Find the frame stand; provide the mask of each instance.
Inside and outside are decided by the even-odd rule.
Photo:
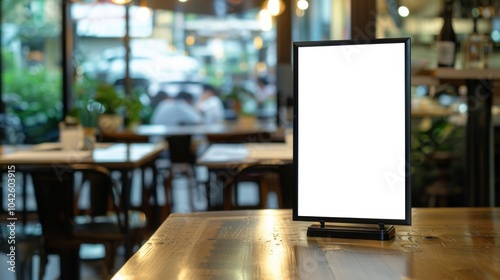
[[[344,238],[355,239],[385,240],[391,240],[395,235],[395,227],[392,225],[386,225],[382,224],[376,225],[351,225],[353,224],[345,225],[327,225],[321,220],[320,225],[314,224],[309,227],[307,231],[307,236],[316,237]]]

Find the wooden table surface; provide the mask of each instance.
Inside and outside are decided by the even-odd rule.
[[[62,164],[85,163],[100,165],[110,169],[134,169],[152,161],[165,149],[165,145],[161,143],[98,143],[95,149],[91,151],[79,150],[61,150],[59,143],[55,142],[32,145],[7,145],[2,146],[0,154],[0,165],[6,164],[25,165],[47,165]]]
[[[269,163],[274,161],[278,164],[287,163],[291,163],[293,160],[293,146],[285,143],[245,143],[241,144],[212,144],[197,158],[197,164],[209,167],[210,168],[222,168],[239,164],[255,164],[261,162]]]
[[[311,222],[292,222],[292,210],[258,210],[190,213],[184,214],[172,214],[140,249],[117,273],[113,279],[298,279],[500,279],[500,208],[413,208],[413,226],[396,226],[396,236],[393,240],[385,241],[307,237],[306,231]]]

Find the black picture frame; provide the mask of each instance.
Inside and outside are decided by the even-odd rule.
[[[304,41],[293,43],[293,104],[294,116],[293,123],[294,183],[293,220],[319,222],[319,226],[315,224],[309,228],[308,235],[312,236],[366,238],[371,239],[391,239],[394,235],[393,225],[411,225],[410,143],[411,119],[411,75],[410,71],[411,57],[411,38],[386,38],[384,39]],[[330,195],[327,190],[329,179],[344,171],[342,168],[334,170],[329,174],[313,174],[325,180],[321,180],[300,171],[307,164],[329,165],[329,161],[336,161],[335,157],[328,154],[328,147],[323,147],[325,154],[318,156],[318,162],[300,163],[301,157],[311,151],[320,151],[310,141],[315,138],[300,133],[311,134],[311,127],[317,127],[317,131],[324,130],[335,122],[346,122],[344,118],[330,119],[329,112],[311,110],[315,105],[300,103],[304,102],[322,102],[322,94],[337,94],[341,100],[343,95],[352,101],[355,94],[362,101],[364,94],[376,94],[381,102],[373,105],[383,109],[387,100],[393,100],[396,94],[399,101],[394,107],[398,107],[397,112],[393,117],[398,121],[398,127],[405,136],[398,134],[397,141],[401,157],[398,170],[392,170],[404,188],[404,195],[398,195],[397,218],[390,215],[373,217],[330,213],[315,215],[304,214],[304,202],[300,201],[303,194],[307,191],[308,207],[313,209],[329,208],[323,204],[329,199],[324,197]],[[365,76],[374,74],[388,81],[376,82],[372,93],[356,92],[357,86],[353,84],[348,93],[329,92],[328,86],[348,78],[360,83],[374,78]],[[341,49],[345,58],[352,59],[359,54],[362,59],[357,60],[355,68],[344,72],[336,62],[327,58],[323,54],[328,53],[328,47],[335,53]],[[389,74],[380,74],[376,70],[384,71],[385,64],[378,55],[377,51],[387,47],[390,55],[382,59],[389,61],[394,59],[398,69],[389,68]],[[394,202],[392,197],[381,196],[374,201],[367,199],[368,205],[357,205],[370,208],[384,207]],[[345,102],[340,106],[353,106],[351,113],[361,118],[377,118],[376,114],[362,117],[363,112],[356,109],[357,102]],[[395,91],[387,94],[382,87],[395,82],[402,91]],[[384,137],[384,135],[367,135],[361,145],[368,145],[368,149],[377,149],[376,145],[370,148],[370,137]],[[340,224],[340,231],[332,235],[326,222]],[[355,151],[361,143],[356,140],[352,147],[348,146],[344,149]],[[314,88],[315,79],[322,86],[320,90],[309,90]],[[374,234],[357,234],[358,230],[371,232],[374,227]],[[337,70],[330,75],[323,73],[329,68]],[[356,129],[363,130],[364,124],[355,123]],[[315,123],[303,123],[301,116],[309,121],[314,119]],[[372,56],[379,65],[370,65]],[[324,187],[311,187],[311,184],[324,184]],[[356,205],[357,201],[353,198],[349,203]],[[343,193],[334,193],[336,197],[341,197]],[[316,205],[311,198],[319,198]],[[302,144],[302,138],[307,139],[307,144]],[[361,155],[369,160],[370,154]],[[335,139],[331,139],[331,145],[335,145]],[[367,72],[364,68],[376,69]],[[360,77],[345,77],[354,74]],[[363,172],[359,172],[359,176],[364,176]],[[309,111],[301,111],[302,107]],[[329,171],[328,167],[321,170]],[[327,83],[324,79],[331,79]],[[337,104],[331,108],[338,108]],[[327,161],[321,158],[328,157]],[[394,70],[395,75],[390,74]],[[370,52],[372,46],[374,51]]]

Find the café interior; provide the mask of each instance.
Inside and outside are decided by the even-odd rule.
[[[455,208],[470,216],[490,217],[485,228],[490,241],[483,243],[492,258],[470,255],[485,261],[486,275],[463,271],[469,279],[500,276],[494,262],[499,260],[500,224],[500,173],[496,163],[500,158],[500,103],[497,98],[500,78],[500,0],[453,0],[452,18],[458,48],[452,71],[438,71],[437,43],[443,22],[444,1],[377,0],[1,0],[0,110],[2,183],[1,193],[0,279],[243,279],[307,279],[368,279],[367,275],[341,274],[333,268],[342,258],[346,273],[354,271],[356,261],[380,273],[377,261],[392,263],[379,279],[453,277],[458,270],[441,271],[437,268],[423,269],[426,264],[418,256],[410,257],[409,243],[400,250],[381,243],[361,243],[362,249],[349,242],[313,241],[296,236],[284,246],[285,241],[276,239],[291,221],[290,213],[246,212],[290,209],[294,207],[293,178],[294,102],[293,41],[356,40],[411,37],[411,157],[408,169],[411,174],[411,207],[417,208],[416,229],[398,231],[395,242],[427,243],[437,237],[448,242],[457,234],[447,237],[418,224],[420,216],[445,223]],[[221,120],[169,123],[169,118],[156,116],[165,101],[177,102],[185,92],[198,111],[205,96],[206,85],[216,89],[215,97],[222,106]],[[217,258],[217,246],[197,238],[206,233],[176,227],[188,220],[214,236],[229,234],[230,227],[239,227],[236,260],[210,262],[202,258]],[[209,221],[223,224],[239,217],[249,225],[257,218],[264,235],[274,236],[274,247],[254,249],[240,245],[249,240],[242,224],[229,225],[226,233]],[[485,41],[481,68],[469,69],[465,56],[467,40],[475,28]],[[16,240],[15,274],[7,266],[12,259],[9,237]],[[157,244],[178,245],[173,252],[158,253]],[[471,94],[471,84],[486,85],[486,93]],[[460,264],[448,252],[442,266]],[[240,264],[255,256],[258,249],[261,259],[244,267]],[[320,261],[314,247],[332,253]],[[278,231],[267,228],[274,221],[281,225]],[[458,228],[475,227],[469,223],[447,226]],[[463,236],[475,235],[472,229],[459,231]],[[327,263],[332,271],[320,271],[321,263]],[[421,242],[416,241],[419,230],[425,232]],[[5,226],[12,222],[15,216],[16,229]],[[181,108],[172,113],[181,119]],[[300,265],[313,262],[313,267]]]

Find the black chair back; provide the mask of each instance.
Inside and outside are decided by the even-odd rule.
[[[70,236],[73,228],[74,208],[74,193],[73,184],[74,186],[73,172],[59,172],[54,168],[49,167],[45,168],[37,168],[30,171],[36,198],[38,216],[44,235],[57,236]]]
[[[67,168],[53,167],[37,168],[30,171],[31,176],[35,192],[35,196],[37,204],[37,210],[43,233],[52,236],[71,236],[74,226],[74,217],[78,212],[76,199],[75,182],[75,172],[81,172],[84,180],[90,183],[89,200],[91,203],[91,207],[83,212],[91,217],[100,216],[104,216],[112,207],[112,181],[108,170],[98,166],[78,165],[74,165]]]
[[[193,152],[191,144],[191,135],[179,135],[177,136],[170,136],[166,138],[169,148],[169,156],[171,163],[187,163],[194,164],[196,159],[195,153]]]

